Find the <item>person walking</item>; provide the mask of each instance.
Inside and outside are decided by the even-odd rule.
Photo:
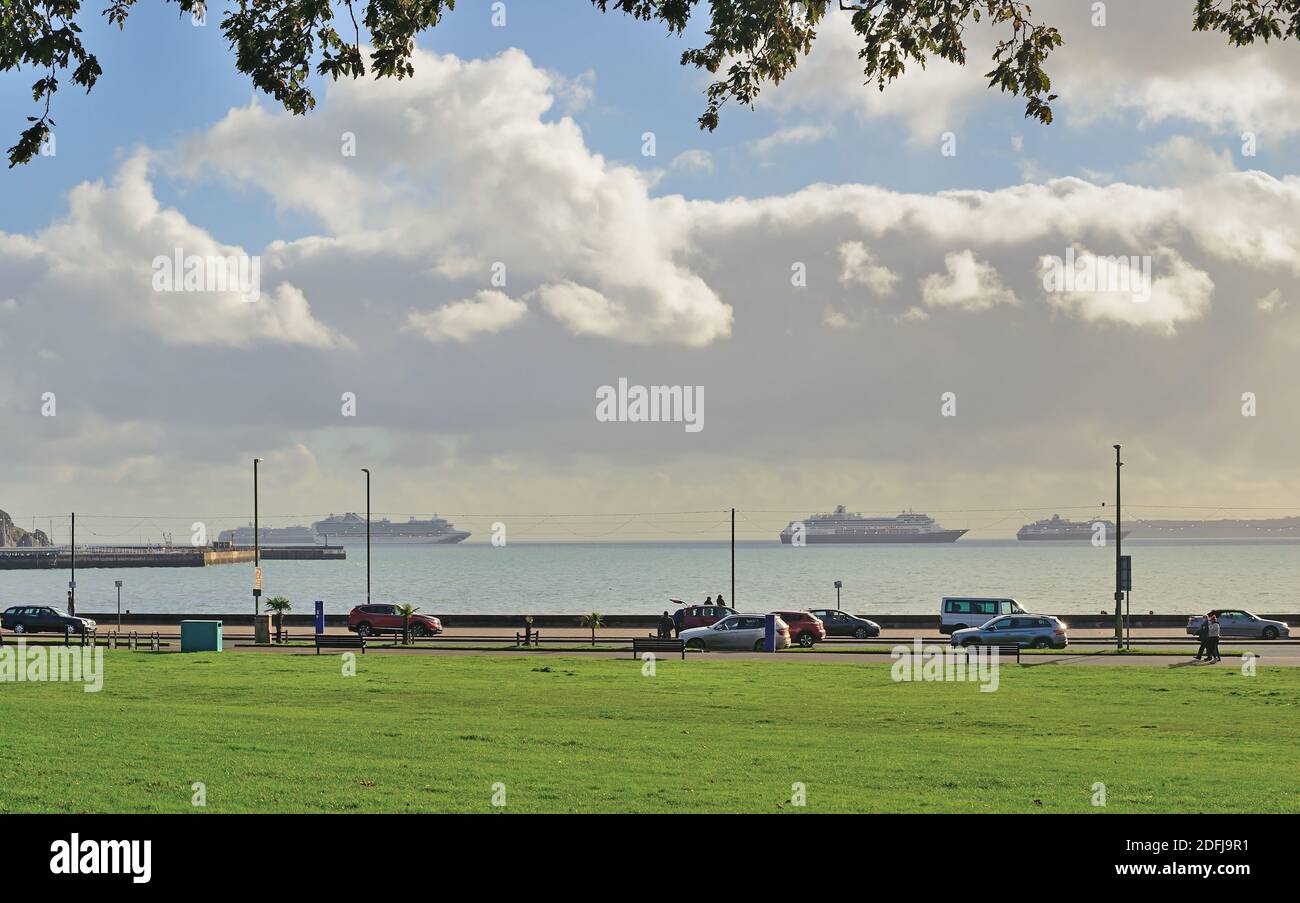
[[[673,638],[674,629],[676,625],[671,615],[665,609],[659,623],[659,639],[668,639]]]
[[[1219,651],[1220,625],[1217,616],[1211,615],[1208,637],[1210,646],[1208,651],[1211,657],[1210,660],[1214,662],[1218,662],[1222,661]]]
[[[1200,645],[1195,656],[1195,660],[1200,661],[1204,655],[1208,661],[1209,637],[1209,627],[1212,614],[1207,613],[1203,618],[1197,633]]]

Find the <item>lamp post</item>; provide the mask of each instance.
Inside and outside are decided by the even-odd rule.
[[[1116,475],[1116,527],[1115,542],[1116,550],[1115,591],[1114,595],[1115,603],[1115,628],[1117,649],[1121,647],[1123,638],[1122,621],[1122,604],[1123,600],[1121,555],[1122,537],[1121,490],[1121,445],[1115,443],[1113,447],[1116,453],[1115,459]]]
[[[71,515],[70,540],[70,576],[68,596],[69,616],[75,616],[75,592],[76,582],[75,578],[76,560],[75,523],[75,511]]]
[[[840,594],[842,587],[842,581],[836,579],[833,584],[837,594],[837,600],[836,609],[841,611]]]
[[[370,605],[371,597],[371,511],[370,482],[371,474],[369,468],[361,468],[366,475],[366,515],[367,587],[366,602]]]
[[[118,630],[120,634],[122,628],[121,611],[121,592],[124,581],[120,580],[115,580],[115,585],[117,592],[117,612]]]
[[[254,523],[255,583],[253,591],[255,611],[255,615],[259,613],[259,601],[261,593],[260,554],[260,536],[258,490],[258,465],[264,460],[260,458],[253,458],[254,505]]]

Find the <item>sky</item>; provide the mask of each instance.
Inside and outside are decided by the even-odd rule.
[[[563,538],[723,538],[712,512],[741,508],[751,538],[773,536],[789,520],[837,505],[882,514],[912,508],[991,539],[1053,512],[1094,515],[1113,494],[1113,443],[1123,443],[1130,517],[1299,514],[1300,184],[1300,48],[1293,43],[1241,48],[1191,29],[1192,0],[1104,3],[1039,0],[1034,9],[1065,36],[1047,67],[1059,97],[1050,127],[1025,118],[1023,101],[985,87],[995,29],[972,25],[967,67],[932,61],[884,91],[864,85],[848,18],[833,10],[796,73],[749,108],[727,106],[716,133],[698,130],[708,76],[678,63],[704,25],[680,37],[579,0],[507,0],[505,26],[494,25],[491,4],[469,0],[420,38],[414,79],[321,83],[312,113],[293,118],[236,72],[213,6],[202,28],[165,3],[138,4],[121,32],[88,15],[84,33],[106,73],[89,96],[66,86],[55,98],[55,153],[0,173],[0,506],[27,528],[76,511],[91,536],[137,540],[204,523],[212,533],[252,518],[251,459],[261,456],[261,514],[276,525],[364,507],[363,466],[374,472],[374,510],[396,516],[443,514],[484,540],[493,521],[582,524]],[[597,392],[619,383],[687,387],[703,394],[701,429],[674,422],[606,422],[597,417]],[[255,302],[234,291],[157,291],[157,258],[183,254],[256,259],[261,282]],[[1136,293],[1046,282],[1044,261],[1070,256],[1082,269],[1122,257],[1150,267]],[[14,140],[32,112],[29,72],[0,74],[0,123]]]

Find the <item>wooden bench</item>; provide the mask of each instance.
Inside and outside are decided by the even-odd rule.
[[[320,654],[321,648],[352,649],[360,648],[364,655],[367,640],[362,636],[329,634],[315,634],[315,640],[316,654]]]
[[[685,659],[685,642],[679,639],[663,639],[649,637],[645,638],[634,638],[632,648],[634,659],[644,652],[659,653],[680,653],[683,660]]]
[[[984,644],[973,644],[961,647],[970,651],[982,649],[986,650],[986,654],[991,654],[992,650],[998,651],[999,658],[1008,657],[1014,658],[1017,663],[1020,663],[1020,659],[1021,647],[1017,644],[998,645]]]

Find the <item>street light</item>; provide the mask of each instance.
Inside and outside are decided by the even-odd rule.
[[[261,593],[260,578],[260,538],[258,492],[258,465],[264,461],[260,458],[253,458],[254,505],[254,521],[255,583],[253,591],[255,610],[255,615],[259,614],[259,601]]]
[[[1116,548],[1115,595],[1115,625],[1117,649],[1122,646],[1123,633],[1122,624],[1122,604],[1123,600],[1121,551],[1122,545],[1121,483],[1121,445],[1115,443],[1113,447],[1116,453],[1115,459],[1116,475],[1116,525],[1115,542]]]
[[[371,516],[370,483],[371,474],[369,468],[361,468],[366,475],[366,542],[367,560],[367,589],[366,602],[370,605],[371,597]]]
[[[117,610],[118,630],[120,634],[122,628],[121,611],[121,590],[124,582],[120,579],[115,581],[115,585],[117,592]]]
[[[839,610],[841,609],[840,598],[840,592],[842,588],[842,581],[838,580],[834,580],[834,587],[837,593],[837,602],[836,609]]]

